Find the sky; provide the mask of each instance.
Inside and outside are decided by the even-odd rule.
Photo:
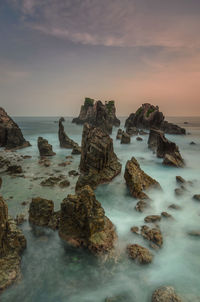
[[[161,111],[168,116],[200,116],[200,0],[194,0],[50,0],[0,0],[0,104],[9,114],[17,116],[77,116],[85,97],[89,97],[99,100],[115,100],[118,116],[126,116],[135,111],[143,103],[148,102],[159,106]]]

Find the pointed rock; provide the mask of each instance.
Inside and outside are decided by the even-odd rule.
[[[38,137],[38,147],[40,155],[41,156],[53,156],[57,153],[53,152],[53,150],[52,145],[47,142],[49,141],[41,137]]]
[[[64,130],[64,125],[63,127],[62,119],[60,119],[59,122],[59,130],[58,134],[60,143],[60,147],[69,149],[73,149],[74,147],[78,148],[79,147],[78,144],[68,137]]]

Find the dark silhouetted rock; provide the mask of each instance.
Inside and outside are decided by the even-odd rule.
[[[148,175],[142,170],[141,169],[139,164],[136,159],[133,156],[132,159],[126,162],[125,173],[124,175],[126,182],[128,188],[132,196],[136,198],[146,199],[149,197],[142,191],[152,188],[157,188],[161,189],[159,183]]]
[[[78,144],[68,137],[64,130],[64,127],[62,123],[61,118],[59,121],[59,130],[58,135],[59,137],[60,147],[70,149],[72,149],[76,147],[77,148],[81,148],[78,145]]]
[[[83,247],[87,248],[95,254],[103,254],[109,252],[113,249],[116,238],[115,228],[111,221],[105,216],[105,212],[100,203],[96,200],[95,195],[93,191],[90,186],[85,186],[79,191],[77,195],[69,195],[61,204],[61,217],[59,230],[59,234],[61,238],[73,246],[78,247]]]
[[[121,166],[113,149],[113,140],[103,131],[99,128],[96,128],[85,123],[83,130],[82,139],[82,150],[80,164],[80,168],[81,174],[76,185],[76,190],[77,190],[86,185],[90,185],[94,189],[100,184],[109,182],[117,175],[121,172]]]
[[[161,216],[165,218],[169,218],[172,219],[173,218],[172,215],[167,212],[163,212],[162,211]]]
[[[188,232],[188,235],[196,237],[200,237],[200,230],[195,230]]]
[[[173,287],[166,286],[168,287],[161,287],[154,291],[153,295],[152,296],[152,302],[182,302],[181,298],[177,295]]]
[[[186,181],[183,177],[179,176],[176,176],[176,180],[178,184],[185,184],[186,182]]]
[[[127,251],[130,258],[134,260],[140,264],[148,264],[152,262],[153,258],[153,256],[148,249],[137,244],[131,244],[127,246]]]
[[[51,145],[47,142],[49,141],[41,137],[38,137],[38,147],[40,155],[41,156],[53,156],[57,153],[55,153],[53,151],[52,145]]]
[[[130,144],[131,138],[130,140],[130,135],[123,131],[121,138],[121,144]]]
[[[160,128],[164,133],[169,134],[184,135],[186,134],[186,130],[183,128],[179,126],[172,123],[166,122],[168,121],[163,121],[161,124]]]
[[[190,141],[190,145],[196,145],[196,143],[192,141],[191,143]]]
[[[143,140],[141,137],[137,137],[136,140],[139,141],[143,141]]]
[[[118,129],[118,130],[117,134],[116,139],[121,140],[123,131],[122,129]]]
[[[193,197],[193,199],[200,202],[200,194],[195,194]]]
[[[7,149],[18,149],[30,146],[30,144],[27,140],[26,142],[25,138],[24,138],[20,128],[19,127],[8,115],[3,108],[0,107],[0,147],[4,147]]]

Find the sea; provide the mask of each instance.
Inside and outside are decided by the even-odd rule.
[[[194,237],[187,235],[191,230],[200,231],[200,203],[192,198],[194,194],[200,194],[200,117],[168,117],[167,120],[186,128],[187,135],[166,135],[166,137],[177,144],[185,161],[185,168],[175,168],[162,165],[162,159],[157,158],[147,146],[148,135],[142,136],[143,141],[137,141],[135,136],[131,138],[131,143],[123,146],[116,138],[117,128],[114,128],[111,137],[113,138],[114,150],[122,164],[122,172],[111,183],[98,186],[95,192],[97,200],[102,204],[106,214],[115,226],[118,237],[116,245],[118,255],[114,261],[103,262],[85,250],[73,248],[65,244],[59,237],[57,232],[46,228],[32,228],[28,221],[20,226],[27,240],[27,247],[22,256],[21,268],[22,276],[20,280],[3,292],[0,298],[0,302],[104,302],[107,297],[125,295],[124,302],[150,302],[154,290],[161,286],[172,286],[183,297],[183,301],[200,301],[200,237]],[[14,217],[19,214],[24,213],[28,215],[29,204],[23,206],[22,201],[30,202],[33,197],[41,197],[53,200],[55,206],[55,210],[59,210],[61,201],[69,194],[74,194],[77,177],[69,177],[68,172],[73,169],[78,170],[81,155],[74,155],[72,159],[65,159],[71,154],[71,150],[60,148],[58,137],[58,117],[15,117],[14,119],[20,127],[26,139],[30,141],[31,147],[16,151],[21,155],[31,155],[31,159],[25,159],[22,166],[24,171],[25,178],[19,177],[14,178],[5,174],[1,175],[3,182],[1,193],[7,203],[10,215]],[[163,236],[163,247],[157,251],[151,250],[154,256],[152,264],[146,265],[140,265],[129,259],[126,253],[126,245],[136,243],[149,248],[149,242],[130,231],[131,227],[145,225],[144,218],[148,215],[159,215],[166,210],[174,219],[162,219],[159,223]],[[135,211],[137,200],[131,197],[127,189],[124,177],[124,170],[126,162],[134,156],[137,159],[142,169],[161,184],[162,191],[151,191],[147,194],[152,198],[151,206],[142,213]],[[44,167],[38,164],[39,156],[36,139],[40,136],[46,138],[53,147],[57,155],[51,158],[51,167]],[[66,175],[71,183],[69,187],[62,189],[57,186],[51,188],[40,186],[41,179],[60,173]],[[65,117],[64,127],[68,136],[81,145],[82,127],[72,123],[72,117]],[[174,190],[179,186],[176,182],[176,176],[180,176],[193,183],[187,186],[184,196],[176,196]],[[180,211],[167,208],[172,204],[180,205]],[[65,161],[71,161],[65,168],[58,165]],[[121,117],[121,128],[124,127],[125,117]],[[122,301],[117,299],[112,301]],[[195,144],[191,145],[192,140]]]

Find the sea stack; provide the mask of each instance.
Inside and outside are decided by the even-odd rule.
[[[60,117],[59,124],[59,129],[58,133],[60,145],[61,148],[73,149],[76,148],[76,149],[81,148],[78,145],[78,144],[68,137],[64,130],[63,121],[62,117],[61,119]]]
[[[113,133],[112,132],[112,127],[114,126],[119,127],[120,125],[120,120],[116,117],[116,113],[115,102],[113,101],[109,101],[104,104],[100,101],[96,101],[90,98],[85,98],[85,100],[84,105],[81,106],[81,110],[78,118],[74,118],[72,122],[77,124],[81,124],[88,123],[93,126],[101,128],[104,131],[109,134]]]
[[[121,166],[115,153],[113,149],[113,141],[108,134],[105,133],[102,129],[94,127],[86,123],[83,128],[82,139],[80,167],[81,175],[80,175],[76,186],[76,190],[88,184],[94,189],[98,184],[102,183],[106,183],[110,181],[121,172]]]
[[[41,156],[45,157],[46,156],[53,156],[57,153],[53,152],[53,150],[52,145],[47,142],[49,141],[41,137],[38,137],[38,147],[40,155]]]
[[[1,107],[0,108],[0,147],[4,147],[7,149],[17,149],[24,148],[30,146],[30,143],[24,139],[22,132],[18,125],[15,123],[11,117],[9,117],[5,110]]]

